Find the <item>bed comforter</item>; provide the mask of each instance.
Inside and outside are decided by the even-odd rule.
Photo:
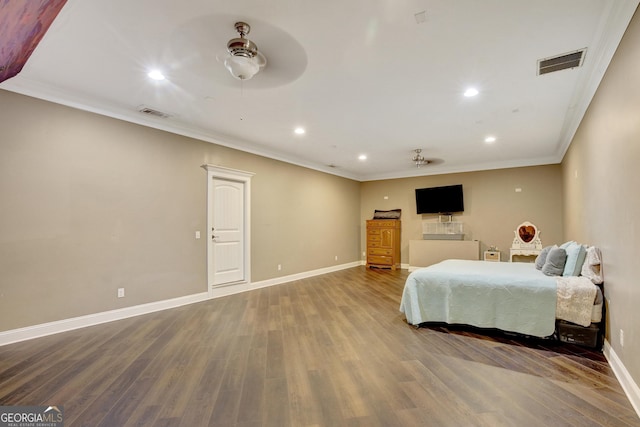
[[[426,322],[445,322],[451,324],[465,324],[483,328],[495,328],[540,337],[546,337],[554,334],[558,297],[557,277],[546,276],[529,263],[500,263],[481,261],[447,260],[440,263],[412,272],[407,279],[401,300],[400,311],[405,314],[408,323],[415,325]],[[566,296],[574,293],[573,280],[565,281],[563,287],[565,297],[561,300],[569,316],[585,317],[585,311],[590,320],[596,288],[588,279],[584,279],[590,283],[590,287],[581,279],[585,289],[590,288],[587,294],[579,290],[581,298]],[[571,306],[573,300],[578,301],[583,306],[579,308]]]

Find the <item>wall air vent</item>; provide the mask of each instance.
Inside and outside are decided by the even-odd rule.
[[[548,58],[538,60],[538,75],[548,74],[549,73],[571,68],[580,67],[583,63],[586,52],[586,48],[579,50]]]
[[[146,106],[142,105],[138,107],[138,111],[145,114],[157,117],[164,118],[168,118],[172,117],[172,114],[166,113]]]

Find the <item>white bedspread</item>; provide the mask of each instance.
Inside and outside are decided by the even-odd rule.
[[[596,287],[592,281],[585,277],[556,277],[557,289],[557,295],[556,318],[574,323],[585,327],[590,325],[592,320],[592,311],[597,291]]]

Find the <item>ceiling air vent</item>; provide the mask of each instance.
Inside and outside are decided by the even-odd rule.
[[[538,60],[538,75],[541,75],[566,69],[569,69],[581,66],[584,60],[586,52],[586,48],[583,49],[567,53],[557,56]]]
[[[155,109],[143,105],[139,107],[138,106],[138,111],[145,114],[157,117],[163,118],[167,118],[172,117],[172,114],[165,113]]]

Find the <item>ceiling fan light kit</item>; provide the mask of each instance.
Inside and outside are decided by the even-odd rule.
[[[224,60],[224,65],[234,78],[241,80],[248,80],[255,76],[266,64],[266,58],[259,52],[256,44],[245,37],[250,32],[250,28],[249,24],[242,22],[235,22],[235,28],[241,37],[232,39],[227,44],[228,57]]]
[[[239,56],[231,56],[224,60],[224,65],[234,78],[241,80],[247,80],[252,78],[260,69],[259,65],[254,61],[250,58]]]
[[[425,159],[421,154],[422,149],[416,149],[414,150],[415,154],[412,158],[412,160],[415,164],[417,168],[419,168],[424,165],[430,163],[429,160]]]

